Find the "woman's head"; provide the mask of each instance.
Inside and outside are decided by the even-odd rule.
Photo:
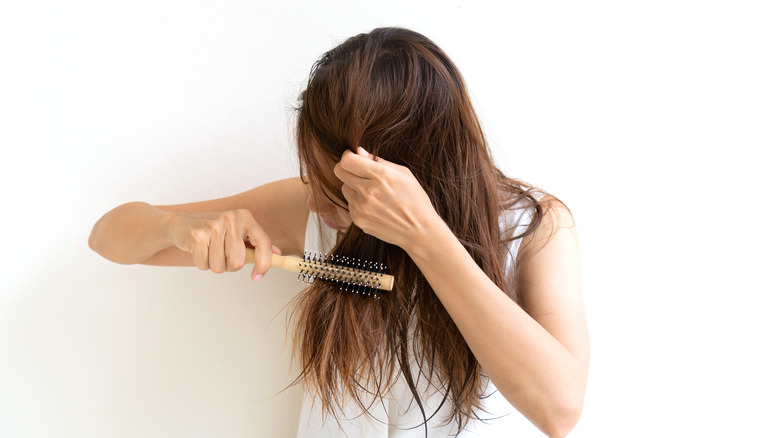
[[[346,208],[346,201],[341,194],[341,183],[333,175],[333,167],[347,148],[356,153],[358,145],[378,156],[409,168],[433,198],[440,198],[444,191],[434,187],[454,178],[479,178],[482,173],[492,170],[489,153],[460,73],[444,52],[424,35],[405,29],[381,28],[351,38],[322,56],[314,65],[305,91],[301,94],[297,126],[297,141],[302,173],[312,182],[315,192],[335,205]]]
[[[383,263],[395,277],[395,289],[374,299],[341,290],[329,282],[316,283],[299,296],[295,308],[298,319],[294,337],[302,372],[299,378],[323,400],[323,409],[337,415],[347,399],[359,400],[366,407],[386,392],[395,379],[402,378],[417,395],[416,383],[420,380],[411,361],[416,361],[425,381],[431,381],[447,394],[453,408],[448,415],[462,427],[479,402],[482,381],[478,362],[422,273],[403,250],[374,238],[348,222],[347,203],[332,169],[346,149],[356,152],[360,145],[375,156],[408,167],[428,195],[435,209],[485,273],[504,291],[504,243],[499,229],[500,210],[522,198],[535,202],[516,181],[505,178],[495,167],[460,73],[440,48],[424,36],[406,29],[382,28],[352,37],[320,58],[313,67],[305,91],[301,94],[297,126],[297,141],[302,178],[312,184],[310,208],[332,223],[335,217],[344,219],[335,226],[342,231],[333,253]]]

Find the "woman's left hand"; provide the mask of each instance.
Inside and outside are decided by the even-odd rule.
[[[427,194],[408,168],[371,155],[360,146],[357,155],[348,149],[343,153],[340,161],[334,168],[335,175],[343,182],[342,191],[348,203],[350,213],[353,223],[368,234],[409,251],[409,246],[419,241],[429,227],[439,225],[444,223],[435,210]]]

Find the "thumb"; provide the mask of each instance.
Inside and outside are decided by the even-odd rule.
[[[361,146],[359,146],[357,150],[358,155],[363,156],[377,162],[382,163],[394,164],[368,152],[368,151]]]
[[[361,146],[359,146],[357,150],[357,154],[364,157],[368,158],[373,161],[390,167],[401,171],[411,175],[411,171],[406,167],[384,159],[370,153]]]
[[[372,157],[370,153],[361,146],[359,146],[357,150],[358,154],[362,156],[368,157]]]

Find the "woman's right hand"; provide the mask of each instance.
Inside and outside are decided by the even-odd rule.
[[[271,253],[281,254],[280,250],[272,244],[270,238],[248,210],[239,209],[215,213],[174,212],[170,217],[169,231],[176,247],[191,254],[196,267],[202,270],[210,270],[217,273],[238,271],[246,264],[246,253],[247,243],[255,248],[254,267],[251,274],[253,281],[259,281],[270,268]]]

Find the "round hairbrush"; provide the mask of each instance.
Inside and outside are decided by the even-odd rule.
[[[278,268],[291,272],[298,272],[298,280],[310,283],[317,281],[329,281],[342,285],[342,290],[369,295],[376,297],[378,290],[390,291],[393,287],[395,277],[384,273],[384,266],[375,262],[368,262],[350,257],[342,257],[330,254],[325,256],[321,254],[306,252],[303,258],[292,256],[283,256],[272,253],[271,262],[271,267]],[[249,247],[246,251],[247,262],[254,262],[254,250]]]

